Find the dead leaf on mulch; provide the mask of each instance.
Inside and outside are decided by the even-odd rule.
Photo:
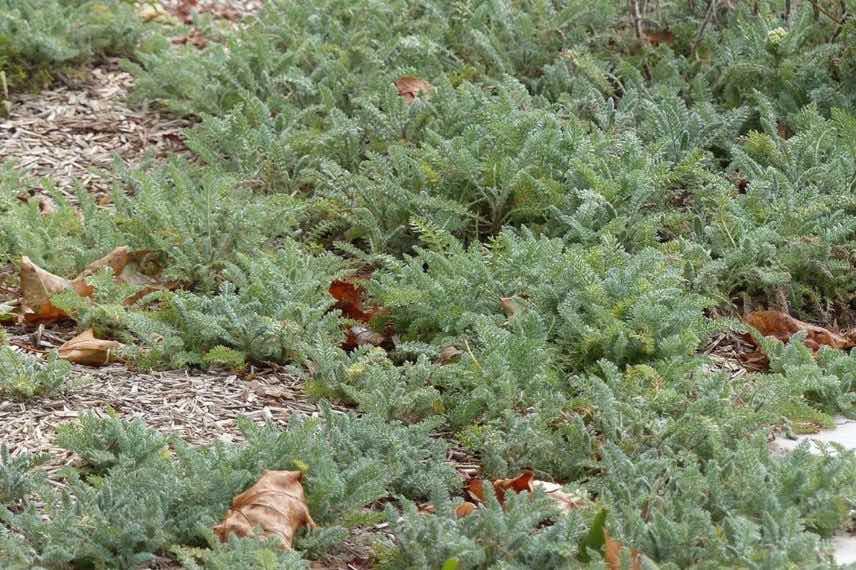
[[[344,317],[359,322],[347,328],[345,341],[342,345],[343,350],[352,350],[357,347],[367,345],[391,348],[397,345],[399,341],[393,330],[389,327],[381,333],[374,330],[368,325],[371,320],[385,311],[379,307],[365,307],[363,303],[363,288],[359,285],[359,281],[366,279],[369,275],[359,275],[346,280],[335,280],[329,285],[328,293],[337,301],[334,307],[341,311]]]
[[[563,514],[577,509],[585,505],[585,500],[581,497],[564,492],[561,485],[534,479],[534,472],[526,470],[516,477],[511,479],[498,479],[493,481],[492,486],[496,497],[500,504],[504,504],[505,496],[508,490],[518,494],[525,491],[532,493],[537,489],[541,489],[548,498],[552,499]],[[485,481],[480,479],[471,479],[466,483],[465,494],[468,502],[476,506],[485,503]],[[458,516],[465,516],[473,511],[473,508],[465,508],[465,512]]]
[[[132,302],[155,290],[175,287],[176,283],[161,283],[158,278],[159,268],[145,267],[153,253],[146,251],[131,252],[128,247],[122,246],[115,249],[103,257],[91,263],[72,281],[53,274],[37,266],[26,256],[22,257],[20,270],[21,320],[27,324],[52,322],[68,317],[65,313],[53,305],[50,300],[51,296],[70,288],[82,297],[90,297],[95,289],[85,280],[106,267],[111,268],[117,282],[138,286],[143,289],[128,299]]]
[[[96,366],[105,365],[115,360],[116,354],[123,345],[117,341],[96,339],[92,328],[76,336],[59,347],[58,352],[59,357],[74,363]]]
[[[205,48],[208,44],[208,40],[199,29],[194,29],[190,32],[182,36],[172,38],[171,42],[176,45],[190,45],[199,49]]]
[[[317,526],[310,515],[301,482],[303,475],[301,471],[281,471],[265,470],[259,480],[247,490],[235,497],[222,522],[212,529],[221,541],[225,542],[231,534],[243,537],[254,535],[255,529],[260,528],[262,537],[279,537],[283,550],[291,550],[294,538],[298,530],[304,526],[313,528]]]
[[[420,94],[430,92],[433,88],[431,84],[424,80],[411,76],[403,76],[393,83],[398,90],[400,96],[404,98],[405,102],[412,103]]]
[[[21,306],[23,320],[28,323],[47,322],[56,320],[66,317],[65,313],[53,305],[50,300],[51,296],[73,287],[70,281],[55,275],[37,266],[26,255],[21,258],[20,274]]]
[[[783,312],[771,310],[750,312],[743,317],[744,322],[756,329],[761,335],[776,338],[783,342],[788,342],[793,335],[801,331],[806,331],[805,345],[815,351],[819,350],[821,346],[827,346],[839,349],[848,349],[854,347],[854,342],[850,339],[832,332],[827,329],[798,320]]]
[[[96,260],[87,265],[81,273],[71,282],[73,287],[78,294],[84,297],[88,297],[94,292],[94,288],[86,282],[87,279],[103,269],[110,267],[114,276],[119,276],[129,262],[129,248],[125,246],[116,248],[103,257]]]

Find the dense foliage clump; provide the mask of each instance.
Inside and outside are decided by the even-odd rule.
[[[135,97],[194,120],[183,134],[193,157],[115,171],[115,191],[106,208],[81,190],[74,201],[44,186],[57,205],[49,215],[19,197],[24,183],[13,170],[0,174],[0,261],[15,263],[22,255],[68,279],[118,245],[145,252],[161,289],[142,293],[106,270],[88,277],[94,294],[60,293],[52,301],[82,327],[123,342],[122,358],[138,368],[225,367],[238,372],[255,363],[276,363],[304,380],[308,392],[355,408],[278,428],[245,424],[242,444],[193,448],[134,422],[90,416],[60,431],[59,442],[86,461],[63,494],[20,482],[34,460],[1,458],[0,548],[12,567],[138,567],[158,555],[170,555],[189,568],[299,568],[338,549],[352,530],[385,521],[393,536],[374,536],[373,564],[390,568],[562,568],[605,563],[584,538],[601,524],[649,568],[823,568],[832,565],[826,538],[853,525],[856,456],[838,447],[776,455],[766,444],[771,430],[802,432],[830,425],[834,414],[854,415],[856,356],[828,346],[813,353],[798,333],[787,343],[761,336],[739,322],[743,312],[772,308],[824,326],[852,326],[856,277],[856,6],[849,2],[641,2],[640,16],[625,2],[436,0],[270,0],[259,15],[202,49],[156,43],[134,54]],[[209,528],[263,469],[301,470],[310,511],[321,528],[300,534],[293,554],[256,539],[217,544]],[[525,469],[580,493],[586,504],[568,514],[538,492],[488,501],[470,517],[456,517],[461,483],[445,461],[449,441],[475,457],[487,477],[504,479]],[[754,336],[769,368],[732,374],[704,350],[712,337]],[[42,366],[0,347],[0,367],[25,370],[27,396],[60,382],[65,371],[53,360]],[[403,97],[394,83],[404,76],[431,84]],[[346,303],[331,292],[346,287],[360,298]]]
[[[106,56],[127,56],[132,54],[143,37],[143,26],[132,3],[124,0],[3,0],[0,4],[0,114],[6,114],[5,100],[11,90],[46,86],[62,72],[94,58]]]

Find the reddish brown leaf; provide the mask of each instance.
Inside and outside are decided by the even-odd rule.
[[[191,24],[193,21],[193,13],[198,4],[198,0],[180,0],[175,11],[177,17],[185,24]]]
[[[626,548],[622,543],[612,538],[609,534],[606,528],[604,528],[604,559],[609,570],[622,570],[622,553]],[[630,570],[641,570],[641,553],[636,549],[630,549]]]
[[[536,489],[541,489],[548,497],[554,501],[562,512],[569,512],[584,505],[586,501],[582,498],[562,491],[561,485],[534,479],[534,473],[527,470],[512,479],[497,479],[492,484],[496,496],[500,504],[504,504],[505,496],[508,490],[518,494],[525,491],[532,493]],[[472,479],[466,482],[465,491],[466,500],[477,505],[485,502],[485,481],[480,479]]]
[[[172,38],[171,42],[176,45],[190,45],[199,49],[205,48],[208,44],[208,40],[199,29],[194,28],[191,32],[182,36]]]
[[[394,82],[400,96],[404,98],[407,103],[412,103],[420,94],[430,92],[432,88],[431,84],[424,80],[411,76],[403,76]]]
[[[783,342],[788,342],[793,335],[802,331],[806,332],[805,344],[814,351],[818,350],[822,345],[840,349],[852,348],[855,344],[849,339],[818,326],[798,320],[780,311],[765,310],[752,312],[743,317],[744,322],[756,329],[764,336],[776,338]]]
[[[462,518],[471,514],[478,508],[474,503],[469,502],[465,502],[455,508],[455,513],[458,518]]]
[[[388,348],[397,344],[398,340],[393,331],[389,326],[381,333],[370,328],[368,324],[373,318],[386,312],[380,307],[365,307],[363,303],[363,288],[357,283],[361,280],[365,279],[367,275],[354,276],[349,280],[336,280],[331,283],[328,289],[329,294],[336,300],[335,308],[339,309],[345,317],[362,323],[352,326],[346,330],[346,339],[341,348],[352,351],[355,347],[366,345],[381,346]]]
[[[534,473],[530,471],[525,471],[513,479],[497,479],[493,483],[498,498],[503,499],[506,491],[511,490],[518,494],[526,490],[530,492],[534,489],[532,485]]]
[[[225,516],[224,521],[214,527],[214,532],[221,541],[225,542],[231,534],[243,537],[254,535],[256,528],[260,528],[262,537],[278,537],[284,550],[291,550],[295,533],[304,526],[314,529],[316,525],[310,515],[305,498],[302,483],[302,473],[298,471],[278,471],[266,470],[255,484],[235,498]]]
[[[644,35],[645,39],[652,45],[657,46],[661,44],[665,44],[669,45],[672,44],[674,38],[672,32],[668,30],[662,30],[658,31],[645,32]]]
[[[466,482],[465,493],[467,495],[468,499],[476,503],[483,503],[485,500],[484,481],[480,479],[471,479]]]
[[[351,319],[367,323],[371,318],[372,314],[364,309],[362,299],[363,295],[362,288],[352,281],[336,280],[330,284],[329,291],[330,295],[337,301],[335,307],[341,310],[344,316]]]
[[[116,341],[96,339],[92,329],[88,329],[60,346],[58,350],[59,357],[75,363],[97,366],[104,365],[115,360],[117,351],[122,348],[122,344]]]

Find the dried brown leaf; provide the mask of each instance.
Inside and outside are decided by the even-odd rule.
[[[458,518],[462,518],[471,514],[479,507],[473,503],[469,502],[465,502],[455,508],[455,513]]]
[[[123,346],[118,341],[96,339],[92,329],[88,329],[76,336],[59,347],[58,352],[59,357],[78,364],[101,366],[115,360],[117,351]]]
[[[802,331],[806,332],[805,344],[814,351],[818,350],[822,345],[840,349],[846,349],[854,346],[852,340],[821,327],[798,320],[783,312],[771,310],[750,312],[743,317],[744,322],[756,329],[764,336],[773,337],[783,342],[788,342],[793,335]]]
[[[199,49],[205,48],[208,44],[208,40],[199,29],[194,29],[189,33],[184,35],[172,38],[171,43],[178,45],[190,45]]]
[[[76,278],[71,281],[72,287],[80,296],[87,297],[91,295],[94,291],[93,287],[86,282],[86,279],[103,269],[110,267],[114,276],[119,276],[129,262],[129,249],[126,245],[116,248],[106,255],[101,258],[90,263],[84,269]]]
[[[426,81],[412,76],[403,76],[394,82],[394,83],[399,93],[399,95],[403,97],[407,103],[412,103],[420,94],[430,92],[432,88],[432,85]]]
[[[363,291],[361,286],[350,280],[334,280],[330,285],[328,291],[331,296],[337,301],[335,307],[341,310],[343,315],[348,318],[358,321],[366,323],[371,319],[372,313],[363,307]]]
[[[305,526],[313,529],[316,525],[310,515],[301,482],[303,474],[299,471],[280,471],[266,470],[255,484],[242,493],[235,497],[222,522],[213,528],[214,532],[220,540],[225,542],[231,534],[243,537],[254,535],[256,528],[261,528],[261,537],[279,537],[283,550],[291,550],[296,531]]]
[[[63,278],[53,274],[35,265],[26,255],[21,258],[20,273],[20,285],[22,317],[24,322],[29,323],[50,322],[65,318],[66,314],[51,303],[51,296],[68,289],[72,288],[71,282]]]
[[[90,297],[95,289],[87,283],[87,278],[107,267],[111,268],[117,282],[139,286],[143,289],[128,299],[126,303],[134,302],[144,295],[156,290],[175,287],[176,283],[163,283],[158,280],[158,275],[147,275],[142,268],[152,253],[147,251],[131,252],[128,247],[122,246],[115,249],[103,257],[91,263],[72,281],[55,275],[37,266],[26,256],[22,257],[20,272],[20,290],[22,298],[22,320],[27,323],[51,322],[67,317],[65,313],[53,305],[50,300],[51,296],[70,288],[83,297]]]
[[[622,543],[612,538],[609,534],[606,528],[604,528],[604,559],[609,570],[622,570],[622,552],[627,548]],[[636,549],[630,549],[630,570],[641,570],[641,553]]]
[[[58,210],[56,203],[51,197],[44,194],[37,194],[34,199],[37,201],[40,213],[47,216],[56,213]]]
[[[496,479],[492,484],[496,496],[500,504],[504,504],[505,496],[508,490],[518,494],[525,491],[532,493],[536,489],[541,489],[549,498],[553,500],[562,512],[567,512],[584,506],[585,502],[584,498],[562,491],[562,485],[534,479],[534,472],[526,470],[513,479]],[[465,496],[468,501],[476,505],[484,503],[485,499],[485,481],[480,479],[472,479],[467,482],[465,489]],[[459,516],[464,516],[471,511]]]
[[[438,359],[438,363],[442,365],[447,364],[455,360],[462,355],[462,351],[452,345],[450,345],[443,348],[440,353]]]
[[[511,297],[504,297],[500,298],[500,306],[504,314],[510,319],[514,318],[517,315],[523,310],[523,300],[517,296],[513,296]]]

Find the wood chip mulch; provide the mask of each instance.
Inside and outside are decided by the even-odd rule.
[[[68,191],[79,185],[95,194],[110,188],[109,170],[115,157],[129,164],[135,164],[143,157],[166,157],[185,150],[179,131],[188,124],[185,120],[165,117],[151,110],[133,109],[124,101],[134,78],[119,69],[117,60],[110,60],[90,70],[83,80],[70,80],[66,83],[38,93],[17,94],[11,98],[11,111],[8,117],[0,119],[0,159],[11,162],[14,166],[35,177],[50,177],[60,190]]]
[[[318,415],[318,409],[304,394],[301,381],[282,372],[268,371],[248,381],[231,374],[202,373],[194,374],[184,371],[149,373],[132,372],[122,365],[117,364],[99,368],[74,366],[72,388],[62,395],[26,401],[0,400],[0,440],[8,446],[13,455],[25,452],[47,452],[50,456],[47,471],[51,474],[75,461],[73,454],[56,446],[54,442],[57,425],[80,418],[85,411],[100,415],[117,413],[126,420],[138,418],[148,426],[163,433],[178,436],[189,444],[202,445],[216,441],[235,442],[242,440],[236,426],[236,419],[243,416],[259,423],[268,422],[285,425],[293,415],[306,416]]]

